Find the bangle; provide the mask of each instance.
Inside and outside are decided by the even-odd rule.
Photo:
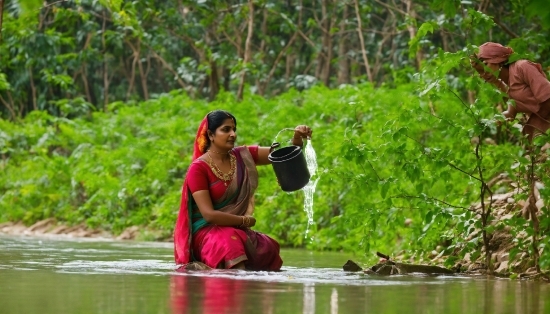
[[[250,216],[242,216],[243,219],[243,223],[238,227],[245,227],[245,228],[250,226],[251,221]]]

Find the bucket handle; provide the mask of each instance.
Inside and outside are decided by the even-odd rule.
[[[270,153],[274,151],[275,149],[280,147],[280,143],[279,142],[275,142],[271,144],[269,152],[270,152]]]

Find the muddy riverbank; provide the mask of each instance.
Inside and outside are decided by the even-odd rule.
[[[20,222],[6,222],[0,224],[0,234],[15,235],[40,236],[56,236],[74,238],[103,238],[121,240],[136,240],[139,234],[139,228],[136,226],[128,228],[119,235],[114,235],[111,233],[104,230],[96,229],[92,229],[83,224],[72,226],[57,222],[57,220],[53,218],[49,218],[37,222],[29,227]]]

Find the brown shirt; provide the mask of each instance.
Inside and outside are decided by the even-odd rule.
[[[510,65],[509,72],[509,87],[508,94],[511,99],[515,100],[516,104],[516,108],[518,112],[529,113],[537,113],[540,109],[540,104],[550,98],[550,83],[544,73],[540,64],[525,60],[518,60]]]

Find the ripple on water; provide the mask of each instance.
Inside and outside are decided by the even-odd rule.
[[[147,260],[139,259],[141,260],[127,259],[128,260],[105,261],[75,260],[61,264],[56,267],[59,272],[82,273],[91,274],[89,273],[99,274],[104,273],[135,274],[142,274],[146,275],[157,274],[162,275],[174,270],[174,264],[163,260]]]
[[[382,277],[366,275],[361,272],[352,273],[344,272],[341,268],[329,267],[307,267],[284,266],[280,272],[256,271],[222,270],[176,272],[172,254],[172,244],[139,243],[123,242],[103,243],[67,241],[40,242],[35,240],[16,238],[0,238],[0,252],[11,252],[0,256],[0,269],[23,270],[51,270],[61,273],[92,274],[127,274],[169,276],[175,275],[211,277],[223,277],[238,280],[310,284],[326,284],[364,286],[387,285],[412,285],[420,282],[424,284],[437,284],[450,280],[471,281],[471,278],[463,278],[452,276],[441,277],[403,276]],[[297,254],[308,259],[320,258],[327,259],[326,255],[314,257],[310,254]],[[294,262],[297,266],[305,263],[294,256]],[[293,256],[290,252],[286,252],[288,256]]]
[[[336,268],[308,268],[284,267],[280,272],[258,271],[228,270],[193,271],[177,272],[178,275],[200,277],[206,277],[227,278],[237,280],[243,280],[267,282],[273,282],[307,284],[324,284],[354,286],[402,286],[415,285],[420,283],[434,285],[444,284],[447,279],[468,281],[472,279],[466,277],[444,276],[437,277],[429,276],[415,276],[411,275],[386,277],[365,275],[363,272],[348,273]]]

